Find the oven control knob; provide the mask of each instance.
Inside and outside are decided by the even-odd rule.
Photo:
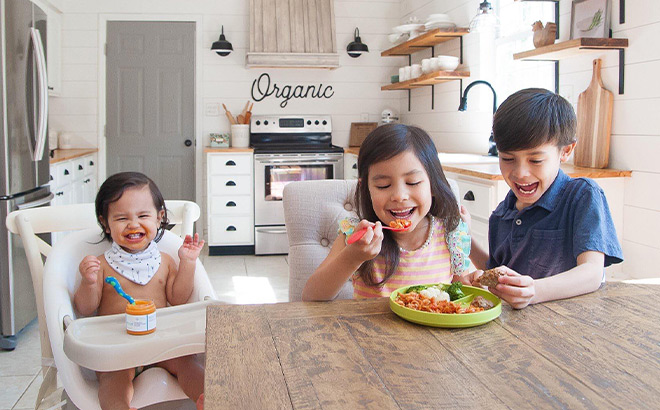
[[[315,122],[315,125],[319,125],[319,121],[317,119]]]
[[[258,120],[254,123],[258,126],[261,124],[260,120]]]
[[[311,125],[312,121],[311,123],[311,120],[307,120],[307,125]]]
[[[323,125],[327,125],[327,121],[325,120],[323,120],[322,123]]]
[[[269,122],[267,121],[269,120],[265,120],[264,123],[264,125],[268,125]]]

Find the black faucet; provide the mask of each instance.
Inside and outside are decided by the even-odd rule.
[[[491,90],[493,94],[493,115],[495,114],[497,107],[497,99],[495,90],[489,82],[481,80],[478,80],[471,83],[466,87],[464,92],[460,99],[460,103],[458,109],[460,111],[466,111],[467,107],[467,95],[470,89],[475,85],[480,84],[484,84],[488,86]],[[493,156],[498,156],[497,148],[495,143],[492,128],[489,139],[489,144],[488,155]]]

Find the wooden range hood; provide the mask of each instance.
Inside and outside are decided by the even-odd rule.
[[[313,68],[334,69],[339,67],[339,56],[337,52],[334,9],[333,0],[250,0],[250,34],[249,51],[246,56],[246,67],[307,68]]]

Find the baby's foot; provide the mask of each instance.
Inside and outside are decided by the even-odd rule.
[[[202,393],[199,397],[196,403],[196,406],[197,410],[203,410],[204,406],[204,394]]]

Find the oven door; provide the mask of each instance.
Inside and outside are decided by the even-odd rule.
[[[261,226],[266,225],[284,225],[284,214],[282,202],[283,187],[290,182],[311,180],[338,179],[343,178],[343,154],[295,154],[291,155],[275,154],[256,154],[255,159],[255,225]]]

